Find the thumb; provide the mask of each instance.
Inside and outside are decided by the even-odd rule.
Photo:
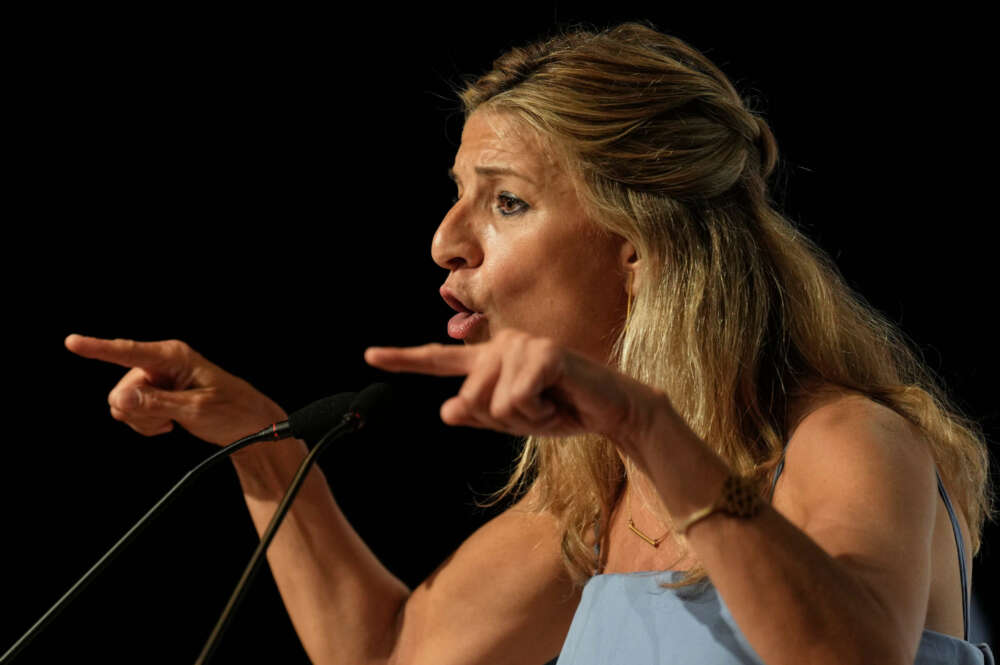
[[[143,382],[118,387],[109,396],[109,404],[120,411],[132,415],[148,418],[160,418],[172,420],[180,418],[191,409],[192,396],[187,394],[196,391],[175,391],[160,389],[149,383]]]

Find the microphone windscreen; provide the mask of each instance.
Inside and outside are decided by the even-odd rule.
[[[348,409],[359,417],[362,426],[375,417],[379,412],[384,410],[391,401],[392,390],[388,383],[376,383],[367,387],[356,396]]]
[[[304,407],[291,414],[288,419],[289,427],[293,436],[303,440],[309,445],[313,445],[339,423],[344,414],[348,412],[356,398],[357,393],[345,392],[323,398]]]

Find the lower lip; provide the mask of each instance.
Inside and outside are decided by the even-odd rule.
[[[476,326],[481,322],[485,320],[485,314],[478,313],[461,313],[457,314],[450,319],[447,325],[448,335],[453,338],[461,340],[469,336]]]

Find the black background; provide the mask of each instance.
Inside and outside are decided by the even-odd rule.
[[[444,342],[448,309],[436,292],[446,273],[430,261],[430,239],[453,194],[446,172],[457,147],[461,121],[452,88],[464,76],[482,72],[505,48],[549,33],[556,24],[644,19],[702,49],[763,112],[777,135],[784,162],[774,187],[784,210],[833,255],[850,283],[906,330],[962,406],[996,442],[1000,424],[993,379],[998,368],[990,310],[995,303],[990,174],[978,159],[996,142],[986,114],[987,50],[974,17],[958,12],[894,17],[810,9],[808,13],[665,9],[615,2],[616,10],[591,10],[541,2],[530,6],[338,9],[334,11],[219,9],[51,10],[8,20],[13,46],[5,94],[9,130],[6,264],[8,420],[2,491],[4,520],[0,649],[5,649],[188,469],[215,449],[181,432],[147,440],[107,416],[106,395],[123,370],[75,357],[61,346],[67,333],[147,339],[180,338],[292,409],[329,393],[358,389],[383,376],[362,363],[366,345]],[[54,662],[71,657],[113,662],[193,662],[257,542],[233,473],[225,464],[182,498],[32,645],[19,662]],[[322,463],[344,511],[385,564],[414,586],[492,513],[474,504],[498,486],[512,458],[513,442],[501,435],[441,426],[436,407],[460,385],[457,380],[401,377],[402,413],[380,433],[329,452]],[[306,662],[268,571],[261,574],[228,632],[214,662]],[[996,582],[997,529],[991,528],[975,571],[979,595]]]

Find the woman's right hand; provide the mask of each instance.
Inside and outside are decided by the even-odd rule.
[[[152,436],[172,431],[175,422],[198,438],[219,445],[225,445],[286,418],[285,412],[275,403],[245,381],[221,369],[180,341],[140,342],[124,339],[102,339],[72,334],[65,339],[65,346],[72,352],[81,356],[121,365],[130,369],[109,394],[108,399],[112,417],[125,423],[140,434]]]

